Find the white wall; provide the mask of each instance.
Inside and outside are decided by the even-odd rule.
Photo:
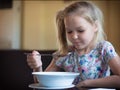
[[[0,49],[20,49],[21,46],[19,45],[21,45],[20,40],[21,36],[20,38],[21,34],[20,36],[21,30],[21,1],[17,1],[13,0],[13,7],[9,9],[0,9]]]

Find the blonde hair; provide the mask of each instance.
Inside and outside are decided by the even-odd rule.
[[[92,24],[96,22],[97,22],[98,26],[98,31],[96,32],[95,41],[96,42],[102,41],[105,40],[106,36],[104,31],[103,28],[103,15],[101,11],[97,6],[90,2],[86,2],[82,1],[84,2],[75,2],[66,7],[65,9],[58,12],[56,18],[56,22],[58,30],[58,38],[59,46],[59,50],[61,54],[66,54],[68,52],[69,46],[67,40],[65,27],[64,22],[64,18],[71,14],[71,13],[75,13],[84,18],[89,22]]]

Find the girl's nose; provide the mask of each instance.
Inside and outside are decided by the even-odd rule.
[[[78,37],[78,33],[77,32],[73,32],[72,37],[73,39],[77,39]]]

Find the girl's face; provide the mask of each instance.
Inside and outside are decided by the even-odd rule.
[[[97,26],[96,24],[92,24],[90,23],[85,19],[84,18],[74,14],[67,16],[64,20],[66,32],[66,35],[68,39],[73,45],[77,50],[82,50],[88,47],[89,47],[89,44],[90,46],[92,42],[96,31],[97,31]]]

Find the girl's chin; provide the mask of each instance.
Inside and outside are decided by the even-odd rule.
[[[83,45],[74,45],[75,48],[79,50],[84,49],[86,47]]]
[[[83,49],[83,48],[79,46],[75,46],[76,49],[78,50]]]

